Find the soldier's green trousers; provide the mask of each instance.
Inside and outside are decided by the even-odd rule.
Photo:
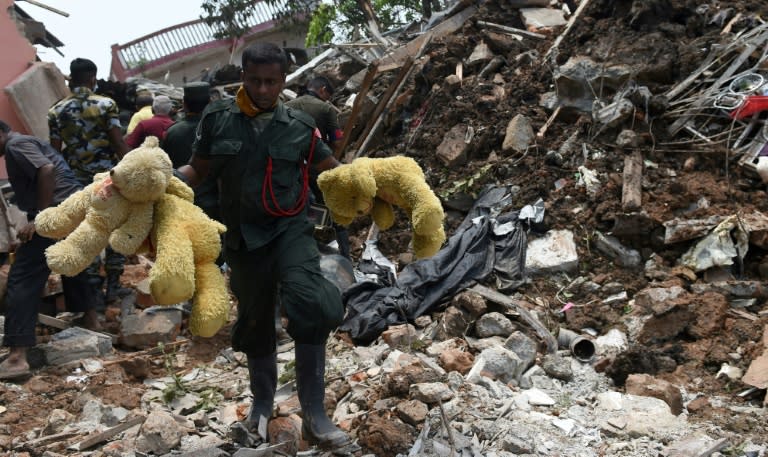
[[[323,277],[319,263],[320,254],[313,236],[314,225],[308,221],[295,224],[265,246],[251,251],[243,249],[225,249],[225,260],[231,269],[230,286],[238,301],[238,317],[233,329],[232,340],[233,349],[257,357],[272,354],[276,348],[275,313],[277,299],[288,321],[287,331],[297,344],[324,344],[332,330],[341,323],[343,316],[343,306],[338,288]]]

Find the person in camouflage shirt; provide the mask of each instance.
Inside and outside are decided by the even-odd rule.
[[[115,101],[108,97],[97,95],[92,91],[96,86],[97,67],[93,61],[77,57],[70,64],[70,87],[72,95],[59,101],[49,110],[48,119],[51,145],[60,152],[74,173],[77,180],[84,186],[91,184],[95,174],[110,170],[123,155],[128,152],[128,147],[123,139],[118,107]],[[122,273],[125,260],[123,256],[107,248],[105,263],[107,278],[106,296],[99,294],[107,303],[115,300],[130,291],[120,287],[119,279]],[[103,280],[99,274],[99,258],[89,268],[89,274],[95,287],[100,290]],[[104,306],[101,299],[97,306]]]
[[[128,148],[123,140],[119,118],[119,111],[116,102],[110,98],[94,94],[92,90],[96,83],[96,65],[87,59],[78,58],[73,61],[70,68],[72,95],[61,100],[50,109],[48,115],[48,122],[50,133],[50,143],[61,152],[82,185],[86,186],[92,182],[94,174],[111,169],[119,158],[127,152]]]

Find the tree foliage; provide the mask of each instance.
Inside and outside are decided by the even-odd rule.
[[[306,45],[310,46],[337,41],[346,41],[357,38],[356,34],[367,35],[366,18],[357,0],[333,0],[328,3],[322,3],[320,7],[313,10],[310,19],[310,26],[307,36]],[[379,26],[383,30],[387,30],[401,26],[421,17],[422,0],[371,0],[371,4]],[[294,2],[288,0],[289,10]]]
[[[262,0],[281,9],[275,18],[281,25],[299,27],[307,31],[306,47],[325,43],[347,41],[367,34],[366,19],[358,0]],[[255,12],[257,0],[203,0],[202,7],[204,14],[200,17],[216,30],[215,38],[241,38],[249,29],[248,18]],[[401,26],[421,17],[423,5],[435,3],[435,0],[370,0],[376,19],[381,30],[387,30]]]
[[[249,19],[256,10],[256,2],[249,0],[203,0],[201,7],[204,13],[201,15],[201,19],[208,25],[214,28],[214,37],[218,39],[237,39],[243,36],[250,30]]]

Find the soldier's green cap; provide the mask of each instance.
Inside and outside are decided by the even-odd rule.
[[[210,99],[210,84],[206,82],[193,82],[187,83],[184,87],[184,97],[189,100],[196,101],[206,101]]]

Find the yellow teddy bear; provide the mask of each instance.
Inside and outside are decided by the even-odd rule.
[[[339,166],[321,173],[318,178],[318,185],[335,222],[344,225],[350,224],[354,218],[370,213],[374,221],[380,229],[385,230],[391,227],[394,222],[393,205],[400,207],[409,215],[413,229],[413,247],[416,257],[422,258],[434,255],[440,248],[445,240],[445,234],[443,226],[444,212],[440,201],[426,182],[422,168],[412,159],[401,155],[387,158],[357,158],[352,163]]]
[[[159,148],[157,138],[151,136],[138,148],[128,152],[110,172],[97,174],[93,183],[55,207],[44,210],[34,220],[39,235],[62,240],[46,249],[47,262],[52,271],[71,276],[83,271],[108,244],[116,251],[126,255],[149,251],[156,253],[156,261],[150,272],[150,287],[154,301],[161,305],[177,304],[194,297],[190,328],[194,335],[210,337],[226,322],[229,309],[229,296],[224,278],[215,263],[221,249],[220,234],[226,229],[223,225],[210,219],[192,203],[194,194],[191,188],[174,176],[171,162],[167,154]]]
[[[150,136],[141,147],[127,153],[111,171],[95,174],[93,182],[58,205],[41,211],[35,219],[36,230],[41,236],[61,240],[46,249],[47,263],[53,272],[73,276],[83,271],[108,244],[117,252],[126,255],[134,254],[147,237],[152,226],[154,202],[164,195],[172,177],[172,166],[167,154],[158,148],[157,139]]]

